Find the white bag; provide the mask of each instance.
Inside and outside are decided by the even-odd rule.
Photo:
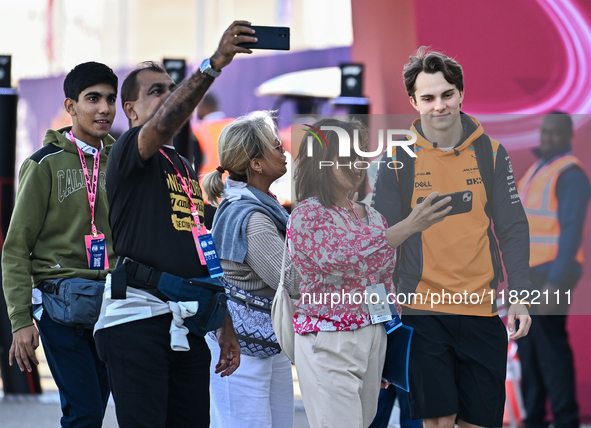
[[[272,304],[271,315],[274,332],[281,347],[286,356],[295,364],[295,349],[294,345],[295,339],[295,332],[293,322],[293,315],[296,309],[288,292],[284,287],[285,269],[287,250],[287,237],[283,256],[280,281]]]

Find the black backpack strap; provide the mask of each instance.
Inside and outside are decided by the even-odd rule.
[[[396,170],[399,187],[401,202],[401,219],[406,219],[412,210],[411,206],[412,202],[412,196],[414,188],[414,159],[404,150],[402,146],[396,146],[396,161],[401,162],[404,166],[401,168]],[[414,144],[413,146],[408,146],[413,150],[414,148]]]
[[[494,177],[494,160],[491,140],[486,134],[482,134],[479,138],[474,141],[475,152],[478,165],[485,189],[487,197],[487,203],[491,209],[492,207],[492,193]]]
[[[492,216],[493,191],[494,175],[494,158],[491,140],[486,134],[482,134],[479,138],[474,141],[474,147],[479,170],[481,175],[487,198],[487,205]],[[497,265],[499,282],[504,282],[504,276],[498,243],[496,238],[494,235],[490,222],[489,221],[488,234],[489,238],[493,246],[493,256]]]
[[[414,159],[404,150],[402,146],[396,146],[396,161],[402,163],[403,167],[399,169],[396,169],[396,173],[399,186],[399,190],[401,203],[401,220],[407,218],[410,214],[412,210],[411,204],[414,187]],[[394,273],[394,284],[397,289],[399,279],[398,275],[400,263],[402,256],[402,245],[397,246],[397,260]],[[410,146],[411,150],[414,150],[414,145]]]

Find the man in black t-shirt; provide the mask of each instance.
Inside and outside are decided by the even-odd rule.
[[[203,221],[203,204],[200,188],[191,165],[175,151],[172,141],[174,135],[189,116],[222,69],[231,62],[236,53],[252,53],[236,44],[256,41],[246,21],[235,21],[225,32],[214,55],[204,61],[199,69],[176,89],[173,81],[160,65],[152,62],[143,63],[127,76],[122,86],[122,103],[131,127],[114,145],[107,168],[107,187],[114,252],[121,257],[126,257],[160,271],[186,278],[208,276],[207,266],[200,264],[191,228],[194,224],[191,213],[197,211],[201,225]],[[172,315],[165,304],[147,291],[128,286],[125,300],[112,299],[110,281],[107,282],[101,315],[94,331],[99,355],[107,363],[119,427],[209,427],[209,368],[211,356],[203,338],[189,333],[187,337],[188,343],[181,352],[177,351],[171,325]],[[234,333],[231,318],[227,315],[225,324],[218,332],[218,340],[222,351],[216,369],[223,377],[232,374],[240,364],[240,349]]]

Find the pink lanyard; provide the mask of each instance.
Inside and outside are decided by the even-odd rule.
[[[164,151],[163,149],[159,149],[160,153],[168,160],[174,169],[176,173],[179,183],[185,194],[188,198],[191,212],[193,219],[197,227],[201,226],[200,225],[199,215],[196,206],[193,201],[192,196],[192,189],[190,185],[188,186],[177,168],[169,157]],[[177,155],[183,165],[187,175],[187,180],[190,184],[191,178],[188,169],[185,164],[181,157],[177,151]]]
[[[360,217],[350,200],[348,200],[348,202],[355,215],[359,221],[362,228],[364,226],[363,223],[363,222]],[[347,227],[350,230],[348,231],[352,231],[352,230],[349,225],[349,221],[347,217],[346,219],[341,213],[337,211],[340,216],[345,220],[344,222]]]
[[[100,149],[94,157],[93,174],[91,180],[85,159],[84,153],[78,145],[71,131],[68,134],[70,139],[75,145],[78,151],[86,183],[86,186],[88,197],[91,213],[91,229],[93,235],[96,239],[98,232],[94,222],[95,216],[95,205],[98,186],[98,180],[100,161]]]
[[[363,227],[363,222],[360,217],[353,205],[351,201],[347,199],[350,206],[358,220],[359,220],[361,227]]]

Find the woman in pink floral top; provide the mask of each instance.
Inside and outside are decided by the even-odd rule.
[[[369,275],[374,275],[378,283],[384,283],[388,293],[395,293],[392,278],[395,251],[388,243],[385,232],[388,225],[382,215],[372,208],[365,206],[367,226],[354,217],[350,211],[343,207],[335,206],[330,210],[324,207],[316,197],[310,197],[299,204],[292,214],[291,234],[292,258],[302,277],[300,291],[311,297],[299,300],[294,321],[295,333],[304,334],[313,331],[333,331],[354,330],[371,324],[369,313],[366,305],[362,303],[360,298],[355,299],[347,297],[357,295],[362,297],[366,286],[370,285]],[[341,225],[337,224],[333,217],[335,213],[340,219]]]
[[[296,196],[300,202],[292,213],[289,230],[291,258],[303,278],[300,287],[301,296],[294,317],[295,337],[295,361],[304,404],[311,427],[368,427],[375,416],[386,347],[386,334],[383,326],[371,323],[366,287],[373,283],[384,284],[386,293],[395,293],[392,282],[395,248],[414,233],[419,232],[442,220],[450,207],[439,213],[434,212],[449,202],[448,198],[432,206],[431,202],[437,193],[430,194],[422,204],[418,204],[408,218],[389,228],[384,218],[375,210],[364,204],[353,202],[349,199],[363,180],[365,170],[354,168],[358,159],[352,150],[352,158],[338,158],[338,136],[333,130],[324,130],[325,144],[313,144],[313,154],[309,158],[306,136],[300,147],[296,172]],[[367,143],[367,129],[357,120],[346,122],[330,119],[323,119],[312,126],[316,129],[328,126],[335,126],[345,130],[353,141],[355,130],[359,133],[360,146],[363,151]],[[330,161],[336,166],[328,167]]]

